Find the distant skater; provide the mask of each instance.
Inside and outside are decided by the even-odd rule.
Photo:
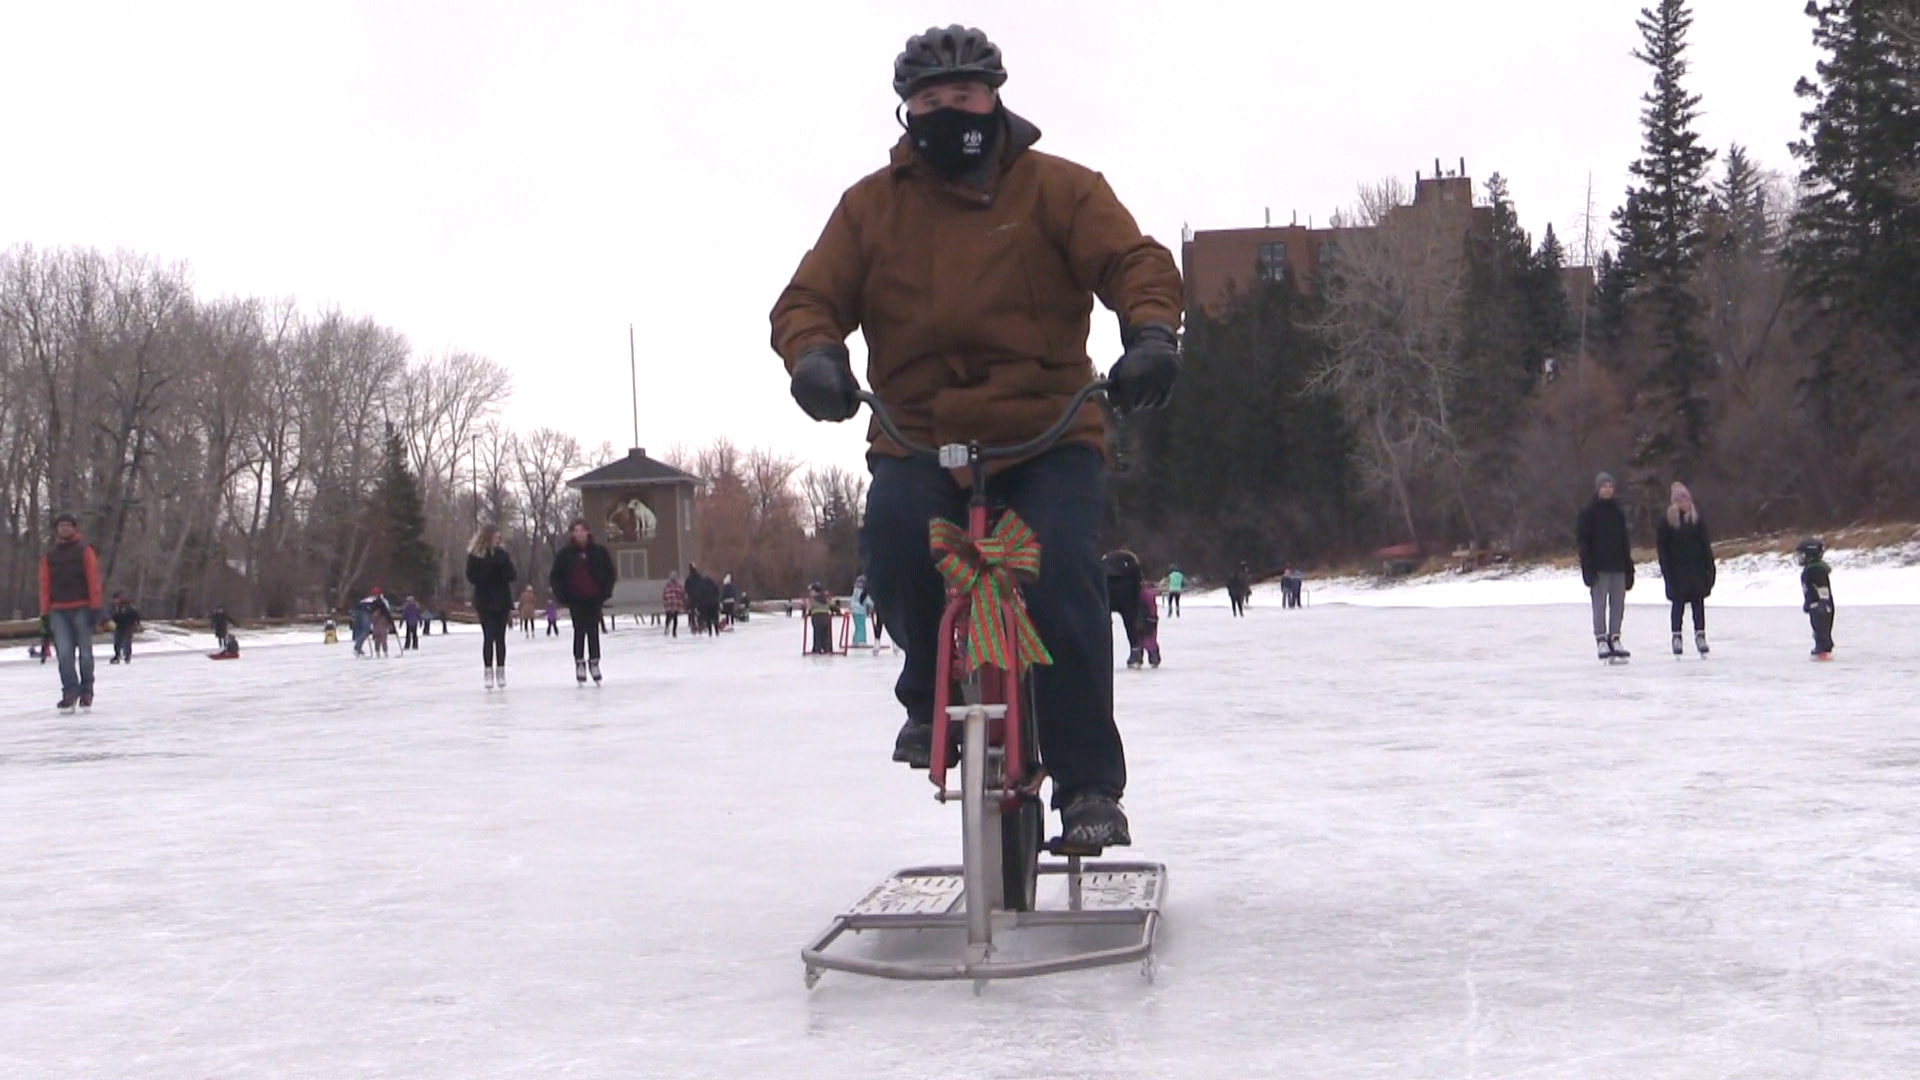
[[[1686,610],[1691,607],[1696,653],[1704,657],[1710,652],[1706,633],[1705,602],[1712,592],[1717,576],[1717,567],[1707,526],[1686,486],[1675,480],[1670,489],[1670,505],[1656,527],[1656,547],[1666,595],[1670,603],[1671,652],[1677,657],[1683,654],[1683,623]]]
[[[502,543],[498,526],[486,523],[476,534],[470,544],[465,574],[472,587],[473,604],[482,632],[482,650],[485,688],[506,687],[506,631],[515,606],[511,586],[516,577],[516,571],[510,555]]]
[[[1232,613],[1235,617],[1244,617],[1245,609],[1251,590],[1250,574],[1246,563],[1242,562],[1237,571],[1228,578],[1227,591]]]
[[[1816,660],[1829,660],[1834,648],[1832,633],[1835,620],[1835,606],[1831,585],[1829,565],[1824,561],[1824,543],[1820,538],[1811,537],[1802,541],[1797,548],[1802,567],[1803,610],[1809,617],[1814,640],[1812,655]]]
[[[1627,520],[1616,500],[1615,480],[1609,473],[1601,472],[1595,478],[1595,495],[1578,517],[1576,527],[1577,546],[1583,580],[1590,592],[1593,631],[1598,657],[1604,661],[1623,661],[1631,657],[1620,641],[1626,591],[1634,586],[1634,568]]]

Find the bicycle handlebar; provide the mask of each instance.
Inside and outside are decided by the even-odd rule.
[[[1096,379],[1083,386],[1072,398],[1061,416],[1050,428],[1033,438],[1018,444],[979,448],[980,460],[1020,458],[1048,449],[1063,436],[1083,405],[1095,394],[1104,392],[1110,387],[1107,379]],[[873,393],[862,389],[856,396],[869,407],[883,432],[896,443],[913,455],[939,461],[942,456],[939,448],[924,445],[909,439],[900,432],[884,403]]]

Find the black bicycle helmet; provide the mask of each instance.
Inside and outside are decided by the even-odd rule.
[[[976,79],[997,90],[1007,79],[1000,50],[981,30],[953,24],[945,28],[931,27],[907,41],[904,49],[894,60],[894,90],[903,100],[932,82]]]

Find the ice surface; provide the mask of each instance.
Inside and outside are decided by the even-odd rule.
[[[356,663],[346,644],[249,648],[237,663],[153,653],[128,668],[99,665],[99,705],[91,715],[56,716],[54,666],[0,665],[0,1074],[14,1078],[1037,1077],[1909,1078],[1920,1074],[1920,731],[1912,704],[1920,608],[1849,605],[1842,593],[1836,663],[1814,665],[1798,608],[1714,608],[1712,659],[1667,657],[1665,619],[1639,607],[1628,614],[1629,667],[1594,662],[1584,605],[1390,609],[1324,604],[1291,613],[1263,600],[1244,621],[1202,604],[1162,626],[1165,668],[1115,677],[1132,766],[1133,855],[1169,864],[1170,892],[1157,982],[1128,967],[992,985],[894,984],[834,973],[806,992],[798,948],[893,869],[957,859],[959,810],[934,804],[923,778],[886,761],[896,723],[889,659],[800,657],[798,620],[763,618],[715,642],[623,629],[608,640],[605,687],[578,690],[558,639],[510,637],[511,689],[483,692],[473,635],[432,636],[419,656]]]

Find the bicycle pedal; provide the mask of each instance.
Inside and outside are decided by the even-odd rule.
[[[1098,857],[1104,853],[1104,846],[1069,843],[1064,836],[1054,838],[1046,842],[1044,848],[1048,853],[1062,857]]]

